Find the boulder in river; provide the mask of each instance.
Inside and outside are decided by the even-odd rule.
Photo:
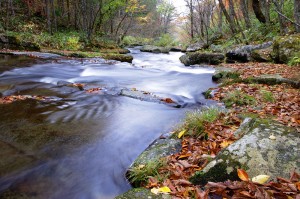
[[[186,66],[188,66],[198,64],[206,64],[217,65],[223,62],[225,57],[222,53],[208,53],[195,52],[191,53],[187,53],[187,54],[180,57],[180,61]]]
[[[241,138],[218,154],[215,160],[211,161],[201,172],[197,172],[190,180],[195,184],[205,185],[208,181],[217,182],[224,181],[228,179],[233,180],[238,180],[237,169],[243,169],[248,173],[250,178],[260,175],[269,175],[273,179],[279,176],[281,177],[288,178],[291,171],[296,168],[296,171],[299,172],[300,164],[300,137],[298,132],[292,128],[284,126],[271,120],[253,119],[249,119],[243,123],[243,128],[235,134]]]
[[[161,47],[150,45],[145,45],[139,50],[143,52],[159,53],[169,53],[170,49],[165,47]]]
[[[300,34],[296,34],[294,35],[290,35],[286,36],[278,37],[274,39],[273,52],[274,60],[279,63],[286,63],[295,57],[296,57],[300,58]]]
[[[255,51],[254,50],[270,48],[268,47],[272,46],[273,42],[269,41],[258,45],[246,45],[238,47],[232,50],[229,50],[226,54],[226,62],[229,63],[241,62],[242,63],[248,62],[252,60],[251,56],[251,52]]]

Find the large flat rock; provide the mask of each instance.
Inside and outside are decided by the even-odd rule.
[[[285,178],[289,178],[290,173],[294,168],[299,173],[300,163],[300,134],[295,129],[287,127],[273,121],[265,120],[257,120],[254,122],[250,122],[244,124],[243,131],[238,134],[243,137],[224,150],[200,172],[196,173],[190,180],[195,184],[199,184],[203,185],[210,181],[217,182],[224,181],[228,179],[237,180],[236,170],[239,168],[245,169],[251,178],[262,174],[271,176],[272,180],[279,176]]]

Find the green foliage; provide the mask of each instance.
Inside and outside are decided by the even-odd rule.
[[[252,105],[256,104],[256,99],[254,97],[247,94],[241,91],[238,90],[228,93],[226,97],[222,100],[224,103],[226,107],[231,107],[235,105],[239,106],[248,105]]]
[[[122,45],[123,46],[130,46],[143,45],[150,44],[152,41],[152,39],[148,38],[136,37],[130,36],[126,36],[123,38]]]
[[[263,90],[261,90],[260,93],[262,97],[262,99],[266,102],[275,102],[275,99],[273,93],[269,91]]]
[[[218,118],[222,112],[221,110],[215,107],[211,107],[203,110],[198,110],[192,111],[187,113],[185,119],[183,123],[179,128],[179,130],[183,130],[183,129],[187,130],[189,135],[198,137],[204,133],[204,127],[205,123],[211,123],[218,119]]]
[[[175,41],[170,34],[164,34],[158,39],[160,40],[155,41],[154,44],[155,46],[166,47],[171,46],[175,46],[179,44],[176,42]]]
[[[288,65],[291,66],[295,66],[299,67],[300,65],[300,57],[293,57],[290,61],[289,59]]]
[[[163,175],[159,173],[159,169],[162,167],[166,166],[167,162],[165,158],[163,158],[159,159],[150,161],[145,165],[138,165],[131,168],[128,173],[128,178],[131,183],[135,186],[140,186],[144,184],[147,184],[149,177],[155,177],[157,180],[162,181],[167,178],[167,176],[168,174]]]

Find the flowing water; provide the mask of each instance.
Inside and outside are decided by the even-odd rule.
[[[123,63],[98,59],[66,60],[57,58],[40,60],[18,56],[2,56],[0,63],[0,95],[36,95],[47,96],[47,100],[28,99],[0,105],[0,198],[70,198],[74,199],[113,198],[131,188],[124,176],[126,170],[138,155],[151,143],[163,133],[170,131],[184,116],[186,111],[198,108],[208,103],[200,93],[215,85],[211,80],[213,69],[207,67],[197,68],[186,68],[178,61],[182,53],[158,54],[142,53],[137,49],[130,49],[134,59],[133,64]],[[133,89],[150,92],[154,95],[164,98],[170,98],[181,104],[181,108],[176,108],[167,104],[152,102],[148,100],[141,100],[119,95],[122,89]],[[86,89],[91,88],[102,88],[94,93],[88,93],[70,83],[82,83]]]

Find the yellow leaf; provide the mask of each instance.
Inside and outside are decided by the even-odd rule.
[[[178,135],[179,140],[186,132],[186,130],[182,130]]]
[[[259,175],[257,176],[252,178],[252,181],[260,184],[263,184],[271,177],[267,175]]]
[[[242,169],[237,169],[238,174],[239,178],[243,181],[249,181],[249,177],[247,173],[245,173],[247,172]]]
[[[162,193],[170,193],[171,191],[169,187],[166,186],[164,187],[159,188],[159,192]]]
[[[233,141],[229,141],[225,140],[219,145],[223,148],[225,148],[230,145]]]
[[[169,188],[169,187],[164,186],[166,187],[156,188],[152,188],[151,191],[153,193],[157,195],[157,194],[162,193],[167,194],[165,193],[170,193],[171,191]]]

